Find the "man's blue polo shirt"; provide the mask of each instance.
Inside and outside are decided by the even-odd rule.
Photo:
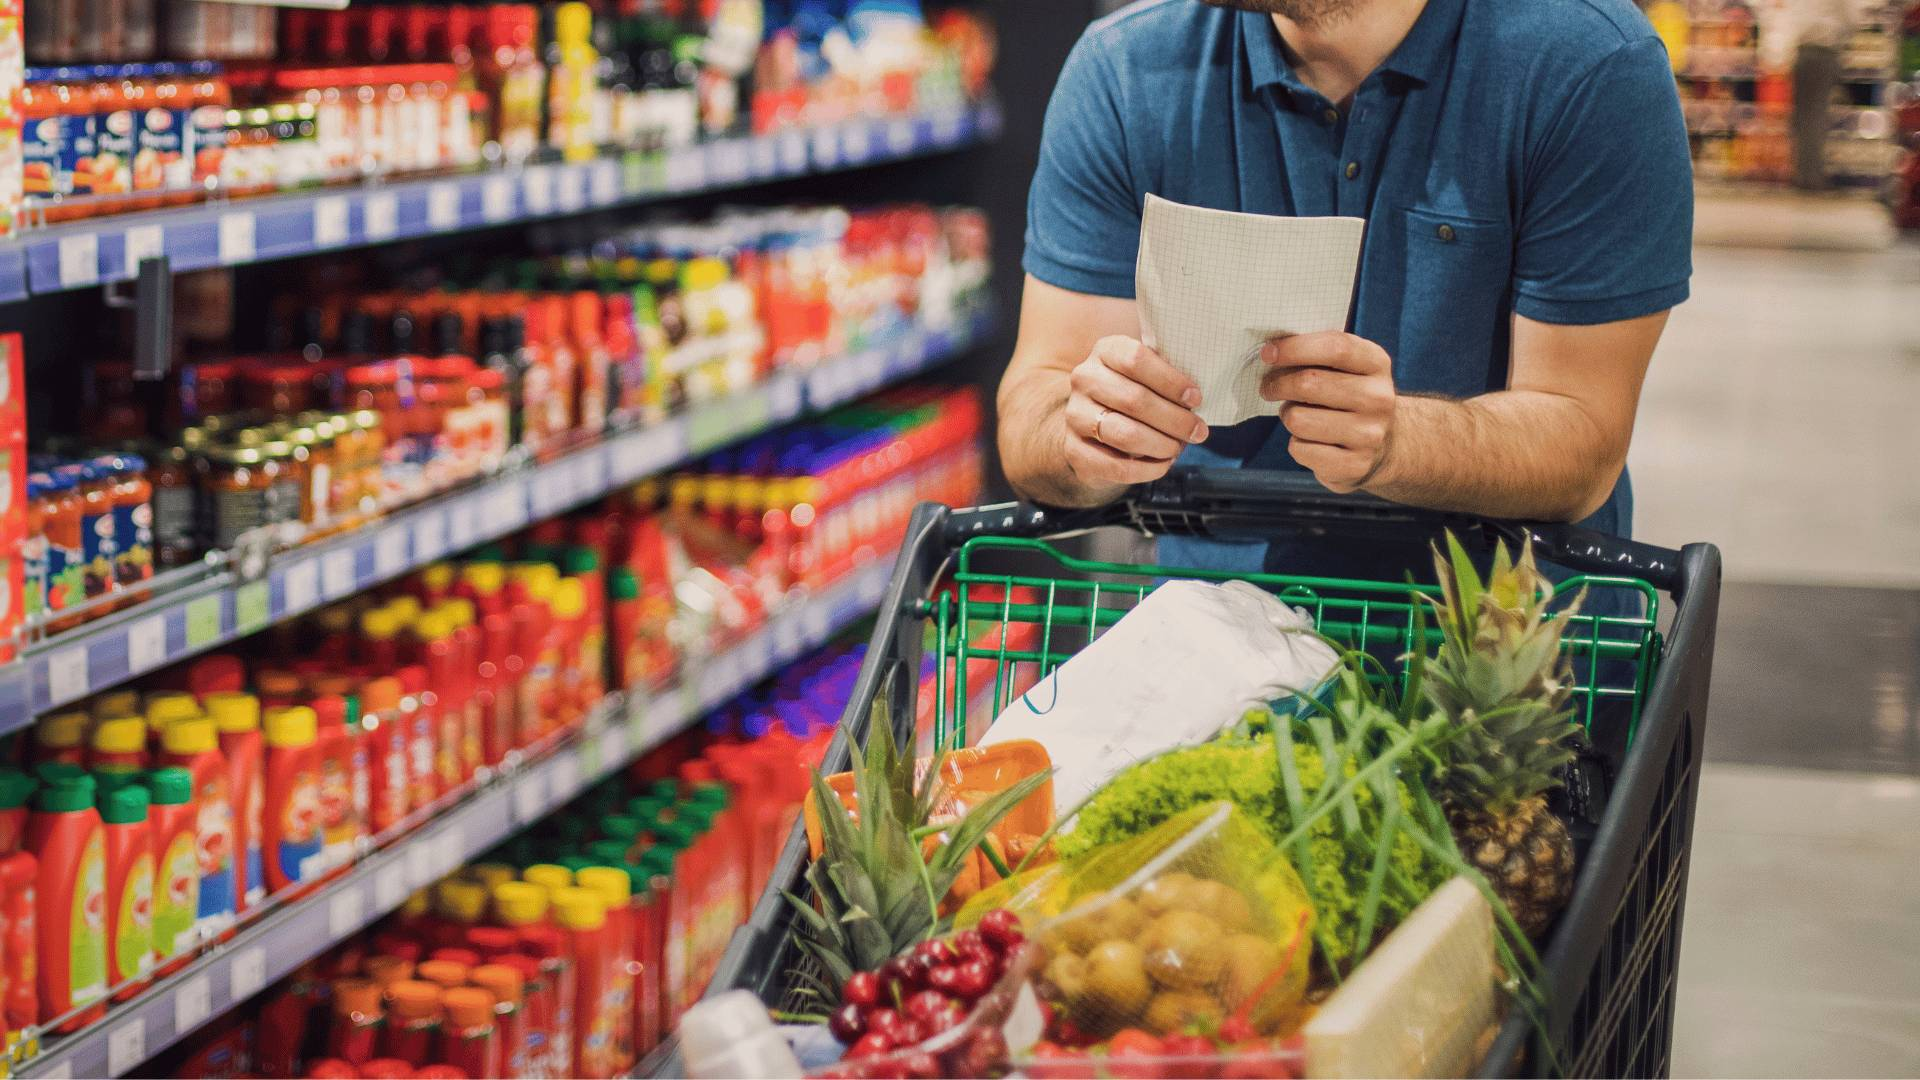
[[[1368,220],[1349,329],[1388,350],[1399,390],[1464,397],[1506,387],[1511,316],[1558,324],[1601,324],[1667,310],[1689,294],[1692,189],[1688,143],[1667,54],[1631,0],[1430,0],[1402,44],[1359,87],[1345,113],[1295,77],[1270,17],[1186,0],[1144,0],[1092,24],[1070,54],[1053,93],[1030,197],[1024,269],[1044,282],[1082,293],[1132,298],[1140,219],[1147,192],[1194,205],[1274,215],[1350,215]],[[1234,546],[1167,540],[1160,556],[1168,564],[1400,577],[1401,557],[1340,545]],[[1296,469],[1277,419],[1259,419],[1216,431],[1182,463]],[[1631,494],[1624,474],[1609,501],[1587,524],[1619,536],[1631,531]],[[1402,552],[1414,567],[1431,566],[1419,554]]]

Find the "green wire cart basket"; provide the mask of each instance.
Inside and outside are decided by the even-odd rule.
[[[925,640],[934,641],[937,681],[933,738],[964,742],[970,702],[997,713],[1020,687],[1060,665],[1167,578],[1253,581],[1311,615],[1323,633],[1391,660],[1408,650],[1414,628],[1407,584],[1097,563],[1067,556],[1043,539],[1115,524],[1150,534],[1253,541],[1289,534],[1427,539],[1446,527],[1467,538],[1531,544],[1538,557],[1574,572],[1559,591],[1588,590],[1590,610],[1645,611],[1634,616],[1577,614],[1569,628],[1580,712],[1596,750],[1580,764],[1559,809],[1583,847],[1575,891],[1542,950],[1548,1011],[1540,1028],[1514,1010],[1481,1066],[1488,1075],[1538,1072],[1552,1062],[1571,1076],[1654,1076],[1668,1073],[1677,962],[1718,603],[1721,556],[1710,543],[1670,551],[1560,525],[1521,525],[1413,509],[1364,496],[1333,496],[1303,475],[1184,468],[1105,509],[1063,512],[1018,503],[965,511],[930,505],[918,507],[882,606],[863,669],[823,768],[830,773],[848,768],[847,737],[863,739],[873,699],[888,686],[900,740],[915,738],[916,691]],[[747,923],[731,940],[708,994],[745,987],[775,1007],[786,1003],[799,955],[782,889],[803,890],[809,848],[797,825]],[[1593,604],[1606,591],[1630,601]],[[1001,626],[1001,633],[978,634],[982,623]]]

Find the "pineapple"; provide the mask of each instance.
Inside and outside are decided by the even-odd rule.
[[[1575,865],[1573,845],[1565,824],[1548,809],[1544,793],[1560,783],[1556,771],[1573,758],[1580,730],[1570,717],[1571,665],[1561,652],[1562,633],[1579,600],[1560,614],[1547,614],[1551,590],[1524,545],[1517,564],[1498,543],[1491,572],[1484,584],[1456,539],[1448,534],[1448,556],[1434,555],[1442,596],[1433,606],[1444,636],[1438,654],[1426,662],[1423,687],[1427,701],[1453,724],[1453,736],[1445,742],[1433,786],[1464,857],[1484,874],[1526,934],[1537,936],[1570,897]]]
[[[850,744],[855,807],[849,810],[815,771],[810,796],[818,810],[823,843],[821,853],[805,872],[814,903],[788,892],[785,897],[798,915],[797,944],[817,965],[794,970],[800,987],[829,1008],[839,1001],[841,988],[852,973],[871,970],[943,929],[937,908],[994,826],[1049,777],[1050,769],[1028,776],[943,823],[930,845],[919,839],[940,803],[943,752],[921,773],[911,752],[900,753],[892,730],[891,675],[871,707],[866,750]]]

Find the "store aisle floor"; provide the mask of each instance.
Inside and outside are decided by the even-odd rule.
[[[1920,968],[1910,938],[1920,914],[1920,470],[1920,424],[1913,419],[1920,393],[1920,244],[1908,242],[1881,253],[1696,248],[1693,299],[1675,313],[1649,376],[1632,456],[1638,536],[1667,545],[1703,538],[1721,545],[1727,565],[1680,972],[1673,1072],[1676,1076],[1911,1075],[1920,1064]]]

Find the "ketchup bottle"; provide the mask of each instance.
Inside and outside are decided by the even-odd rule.
[[[107,860],[103,823],[94,805],[95,779],[72,765],[44,766],[42,784],[29,817],[26,841],[39,863],[36,919],[38,934],[36,955],[40,1022],[49,1022],[78,1007],[95,1005],[56,1028],[68,1032],[102,1015],[107,986]]]
[[[264,901],[266,893],[261,853],[264,800],[264,746],[261,735],[259,702],[253,695],[239,692],[209,693],[202,703],[217,728],[221,752],[227,763],[229,796],[232,801],[236,852],[235,865],[236,911],[243,911]]]
[[[173,722],[162,733],[161,765],[185,768],[193,777],[196,816],[196,849],[201,875],[195,936],[208,942],[232,930],[236,911],[234,814],[228,788],[229,774],[213,722],[205,717]]]
[[[265,768],[262,847],[265,864],[265,879],[269,893],[282,891],[310,880],[323,845],[317,763],[315,759],[316,717],[310,707],[296,706],[271,710],[264,720]]]
[[[471,1078],[504,1075],[487,1071],[496,1059],[501,1040],[495,1021],[495,997],[489,990],[473,986],[461,986],[447,989],[442,996],[446,1020],[442,1030],[439,1060]]]
[[[632,878],[624,867],[596,865],[576,871],[576,878],[580,886],[593,892],[601,900],[605,914],[605,965],[609,978],[605,993],[606,1009],[612,1022],[611,1066],[615,1072],[625,1072],[635,1061],[634,1013],[633,998],[636,973]]]
[[[611,999],[610,959],[605,907],[598,895],[588,888],[560,889],[553,898],[555,922],[565,941],[564,947],[573,965],[574,994],[573,998],[574,1036],[572,1076],[594,1078],[611,1077],[616,1070],[614,1055],[614,1011]]]
[[[387,992],[387,1024],[380,1040],[381,1054],[418,1066],[430,1062],[438,1044],[441,1025],[442,988],[434,983],[416,980],[404,980],[389,985]]]
[[[196,813],[193,803],[192,773],[180,768],[159,768],[143,774],[150,801],[149,821],[155,858],[154,908],[152,930],[157,975],[164,976],[186,965],[198,945],[194,930],[199,908],[200,871],[196,845]]]
[[[148,791],[137,783],[126,782],[106,790],[98,801],[104,832],[107,865],[107,968],[109,981],[115,986],[114,1001],[125,1001],[150,982],[153,961],[154,862]]]
[[[474,967],[469,974],[470,982],[493,995],[495,1036],[491,1056],[473,1076],[498,1077],[527,1076],[527,1035],[522,1008],[524,981],[522,974],[509,964],[490,963]]]
[[[409,766],[404,716],[401,710],[402,688],[398,680],[390,675],[367,680],[361,687],[363,737],[366,743],[370,784],[370,828],[373,834],[380,835],[404,819],[409,811]]]

